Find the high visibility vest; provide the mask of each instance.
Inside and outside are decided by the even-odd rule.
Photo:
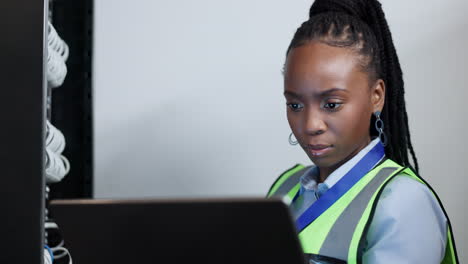
[[[365,240],[368,229],[374,214],[377,202],[386,184],[397,175],[405,174],[429,187],[441,206],[448,221],[447,232],[447,242],[444,259],[441,263],[447,264],[458,263],[458,259],[455,246],[450,223],[447,215],[441,204],[440,200],[430,186],[410,169],[403,167],[388,158],[369,172],[364,176],[329,208],[301,231],[298,235],[304,252],[306,256],[317,259],[329,260],[333,263],[347,262],[351,264],[360,263],[362,258],[360,250],[362,244]],[[296,195],[300,188],[300,178],[308,167],[298,164],[281,175],[272,186],[268,193],[268,197],[276,196],[291,201]]]

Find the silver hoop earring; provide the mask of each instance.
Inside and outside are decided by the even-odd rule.
[[[384,132],[384,124],[383,120],[381,120],[380,116],[381,112],[380,111],[376,111],[374,114],[376,118],[375,125],[375,127],[377,131],[379,134],[378,136],[381,142],[384,147],[387,145],[387,138],[385,133]]]
[[[293,137],[293,133],[291,131],[291,134],[289,136],[289,144],[292,145],[297,145],[298,143],[298,141],[295,141],[291,138]]]

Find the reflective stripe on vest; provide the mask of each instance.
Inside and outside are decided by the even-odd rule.
[[[268,193],[267,197],[276,196],[274,197],[288,198],[282,200],[289,205],[296,194],[299,190],[300,186],[300,179],[303,174],[313,166],[304,167],[303,165],[297,164],[292,168],[287,171],[280,176],[270,189],[269,193]]]
[[[369,224],[373,217],[376,203],[380,195],[387,183],[397,175],[403,173],[424,184],[427,184],[409,169],[405,168],[390,160],[386,160],[368,173],[326,211],[298,234],[305,254],[316,256],[324,256],[345,261],[349,263],[360,263],[362,257],[359,253],[361,240],[365,238]],[[287,197],[292,199],[298,191],[300,186],[299,180],[308,168],[301,165],[297,165],[290,170],[282,174],[270,190],[268,197],[275,196]],[[450,227],[448,225],[447,238],[447,246],[445,256],[442,263],[457,263],[457,259],[452,235]],[[282,184],[286,184],[289,188],[283,187]]]
[[[387,178],[399,169],[396,167],[387,167],[381,169],[377,174],[351,202],[340,215],[327,235],[319,251],[319,255],[330,256],[334,256],[334,258],[345,260],[348,259],[349,248],[356,228],[370,200],[376,191]]]

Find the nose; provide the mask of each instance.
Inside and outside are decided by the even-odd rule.
[[[310,109],[307,113],[305,119],[305,132],[310,135],[318,135],[322,134],[326,131],[327,127],[324,117],[320,112],[319,110],[314,110]]]

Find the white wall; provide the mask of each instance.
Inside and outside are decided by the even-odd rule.
[[[280,173],[296,163],[307,163],[307,158],[298,147],[289,146],[287,139],[290,131],[286,121],[281,72],[285,50],[295,30],[306,18],[311,1],[245,0],[232,1],[202,0],[198,1],[110,0],[95,0],[94,88],[95,132],[95,197],[253,196],[262,196]],[[406,97],[412,136],[419,160],[422,174],[438,192],[452,220],[461,260],[467,259],[468,233],[463,221],[468,215],[468,201],[464,191],[467,187],[468,165],[466,132],[468,128],[466,114],[468,54],[467,18],[468,0],[439,1],[433,0],[396,1],[384,0],[383,4],[401,61],[406,85]]]

